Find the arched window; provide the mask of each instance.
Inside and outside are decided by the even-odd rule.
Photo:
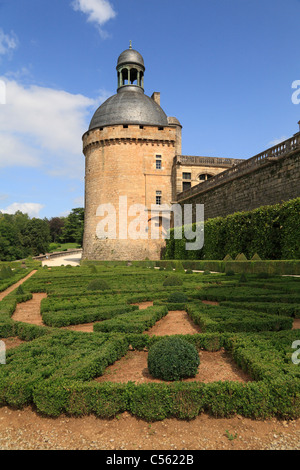
[[[204,173],[206,174],[201,174],[198,176],[198,180],[201,182],[205,181],[211,178],[214,175],[208,174]]]
[[[137,69],[133,68],[130,71],[130,84],[139,84],[137,83],[138,79],[138,73]]]

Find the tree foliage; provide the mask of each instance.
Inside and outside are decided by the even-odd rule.
[[[74,208],[71,212],[66,218],[62,230],[61,234],[59,237],[59,241],[63,243],[77,243],[81,245],[83,240],[84,222],[84,208]]]

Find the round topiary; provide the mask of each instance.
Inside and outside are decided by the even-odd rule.
[[[95,279],[88,284],[87,289],[88,290],[106,290],[110,289],[110,288],[106,281],[105,281],[101,279]]]
[[[168,381],[180,380],[186,378],[195,377],[200,363],[199,355],[194,345],[193,345],[179,337],[169,337],[158,341],[149,349],[148,360],[148,370],[151,375],[156,378]]]
[[[163,285],[166,286],[178,286],[183,284],[183,282],[181,278],[175,275],[170,275],[172,276],[167,277],[164,282]]]

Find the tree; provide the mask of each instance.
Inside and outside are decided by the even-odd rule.
[[[84,221],[84,208],[76,208],[72,209],[71,213],[66,217],[64,227],[63,227],[61,236],[59,237],[59,241],[65,243],[77,243],[81,245],[83,241]]]
[[[51,242],[57,242],[62,233],[63,228],[65,223],[65,218],[61,217],[54,217],[50,219],[48,223],[49,223],[50,232]]]
[[[5,261],[13,261],[11,260],[26,258],[29,254],[28,249],[24,246],[19,226],[24,226],[23,221],[21,225],[20,222],[19,213],[16,219],[14,215],[0,213],[0,260]],[[21,213],[23,216],[25,215]]]
[[[30,252],[31,256],[36,256],[41,253],[45,253],[49,250],[50,236],[50,229],[47,220],[34,218],[29,220],[22,232],[23,241],[24,245]]]

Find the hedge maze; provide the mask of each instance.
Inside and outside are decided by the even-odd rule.
[[[22,285],[23,292],[12,291],[0,303],[0,339],[17,336],[26,342],[7,351],[6,365],[0,365],[0,404],[20,408],[32,404],[38,412],[49,416],[94,414],[101,418],[110,418],[127,411],[140,418],[150,421],[173,417],[180,419],[191,419],[204,411],[218,417],[228,417],[235,414],[258,419],[273,417],[292,419],[300,417],[300,365],[292,361],[293,343],[300,339],[300,331],[293,328],[293,323],[300,314],[300,279],[294,277],[246,275],[234,274],[186,273],[181,266],[174,270],[166,267],[157,269],[151,261],[132,265],[107,263],[77,267],[41,268]],[[156,322],[166,316],[170,310],[185,310],[196,325],[200,325],[201,333],[193,335],[176,335],[192,344],[197,350],[216,351],[224,348],[238,366],[252,378],[249,382],[220,381],[208,383],[179,381],[139,384],[131,382],[126,383],[96,382],[95,378],[102,376],[107,367],[126,355],[129,349],[148,350],[163,337],[145,334]],[[41,304],[41,314],[45,327],[12,320],[17,303],[27,301],[37,292],[47,293]],[[60,329],[67,326],[94,322],[94,331],[90,333]],[[154,305],[141,311],[134,303],[152,301]],[[216,305],[203,304],[205,300],[215,301]]]

